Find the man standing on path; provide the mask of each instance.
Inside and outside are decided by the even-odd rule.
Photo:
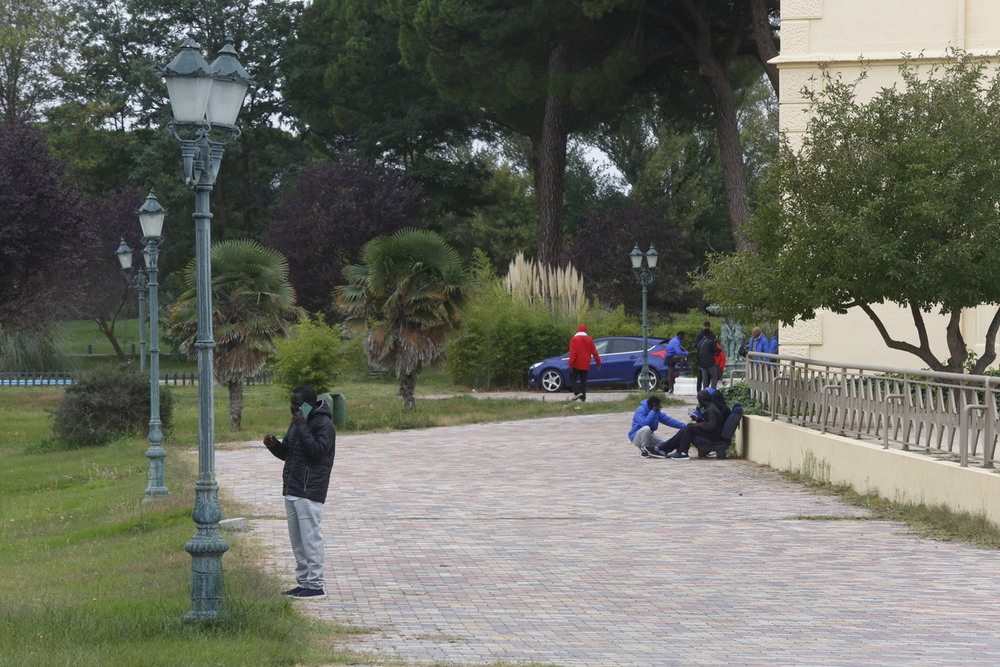
[[[715,389],[720,376],[716,360],[716,355],[721,349],[713,332],[709,331],[706,334],[698,349],[698,359],[702,380],[702,390],[710,388]]]
[[[667,368],[666,389],[667,393],[673,393],[676,376],[675,371],[689,354],[683,347],[684,331],[678,331],[675,336],[668,341],[665,352],[666,356]]]
[[[295,575],[299,585],[283,594],[296,598],[317,599],[324,598],[324,543],[321,527],[323,508],[327,495],[335,451],[335,434],[330,406],[318,399],[314,389],[308,386],[300,386],[291,393],[292,420],[283,442],[270,434],[264,436],[263,443],[273,455],[285,462],[282,474],[282,493],[284,497],[289,535],[296,566]]]
[[[597,367],[601,366],[602,362],[592,338],[587,333],[585,325],[580,325],[575,335],[571,338],[569,356],[570,378],[570,385],[574,392],[574,399],[586,402],[587,377],[591,364],[591,356],[596,361]]]
[[[705,338],[708,333],[712,333],[711,328],[711,321],[703,321],[703,328],[696,336],[694,342],[694,346],[696,354]],[[696,372],[696,392],[701,390],[703,385],[702,373],[701,373],[699,368]]]

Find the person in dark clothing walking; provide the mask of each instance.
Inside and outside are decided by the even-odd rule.
[[[694,346],[696,353],[708,333],[712,333],[711,328],[711,322],[706,320],[703,324],[703,329],[699,331],[694,340]],[[696,374],[696,392],[701,390],[703,387],[702,373],[701,375],[700,369]]]
[[[326,501],[335,452],[335,433],[330,406],[318,398],[315,390],[308,386],[300,386],[291,393],[291,406],[292,420],[284,439],[280,440],[271,434],[265,435],[263,443],[274,456],[284,461],[282,476],[282,495],[284,496],[289,536],[296,563],[295,576],[299,585],[283,594],[296,598],[317,599],[324,597],[324,541],[321,529],[323,506]]]
[[[703,389],[710,388],[715,389],[717,385],[720,375],[716,360],[716,355],[721,349],[713,332],[708,330],[698,349],[698,361],[701,373]]]

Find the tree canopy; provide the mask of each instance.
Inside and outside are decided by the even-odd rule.
[[[428,76],[444,99],[482,114],[483,118],[531,140],[530,162],[539,214],[538,259],[543,263],[556,265],[563,262],[564,187],[569,134],[592,127],[600,118],[614,113],[621,101],[632,93],[631,84],[642,68],[632,45],[633,32],[625,14],[613,11],[590,12],[583,0],[569,0],[465,3],[454,0],[392,0],[392,15],[402,24],[399,43],[404,63]]]
[[[800,149],[784,140],[779,159],[765,171],[758,207],[746,229],[749,248],[714,260],[701,284],[713,301],[731,309],[749,309],[789,323],[797,318],[810,319],[820,307],[839,313],[858,306],[873,320],[887,346],[915,354],[933,370],[962,371],[969,352],[960,327],[961,310],[985,304],[1000,304],[1000,275],[993,252],[1000,240],[1000,74],[989,75],[985,64],[959,52],[941,65],[908,58],[899,68],[901,84],[880,90],[869,102],[859,100],[858,81],[849,82],[825,72],[817,88],[809,92],[812,114]],[[871,306],[889,302],[910,309],[918,336],[916,341],[896,339]],[[933,309],[947,315],[947,360],[933,355],[923,313]],[[973,372],[982,372],[995,358],[995,340],[1000,321],[1000,309],[993,316],[985,337],[985,353],[974,365]]]
[[[424,195],[419,185],[403,178],[398,172],[358,158],[347,158],[338,165],[325,161],[314,163],[301,172],[294,185],[286,190],[274,215],[274,221],[263,236],[263,243],[295,259],[290,270],[290,282],[295,288],[301,305],[311,312],[331,315],[336,313],[333,303],[333,288],[344,282],[343,269],[354,261],[364,244],[375,236],[393,233],[405,227],[417,226],[419,213],[424,203]]]
[[[63,166],[54,159],[43,136],[38,130],[19,123],[0,123],[0,319],[8,330],[46,318],[59,310],[58,305],[74,298],[70,283],[82,273],[88,262],[88,252],[94,248],[94,231],[88,221],[79,219],[79,194],[63,180]]]

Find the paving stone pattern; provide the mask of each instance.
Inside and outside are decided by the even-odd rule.
[[[742,461],[644,460],[625,438],[630,414],[559,418],[339,437],[331,495],[326,506],[327,600],[295,602],[317,617],[375,629],[347,644],[370,664],[453,665],[538,663],[569,666],[752,665],[947,665],[1000,664],[1000,592],[995,582],[997,552],[914,537],[901,524],[868,520],[864,511],[787,482],[773,472]],[[250,526],[273,548],[266,567],[291,579],[294,564],[288,544],[280,488],[281,463],[256,442],[218,450],[217,475],[224,494],[255,507]]]

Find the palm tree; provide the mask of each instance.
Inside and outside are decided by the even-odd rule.
[[[216,382],[227,387],[229,394],[230,419],[233,430],[240,430],[243,406],[243,390],[245,378],[261,371],[268,355],[274,350],[273,340],[277,337],[287,337],[292,326],[303,313],[295,304],[295,292],[288,280],[288,262],[280,252],[260,246],[256,241],[243,239],[224,241],[214,244],[211,251],[212,275],[213,323],[216,344],[214,356],[214,374]],[[167,325],[170,337],[179,342],[181,351],[193,358],[196,354],[197,318],[196,265],[193,259],[187,266],[184,274],[185,290],[171,307]]]
[[[458,322],[458,313],[469,292],[470,278],[463,268],[457,253],[437,233],[413,229],[400,231],[390,236],[378,236],[367,242],[361,251],[361,264],[345,267],[344,274],[350,284],[336,288],[336,304],[351,320],[363,322],[367,329],[364,348],[370,364],[377,369],[387,370],[394,365],[404,408],[415,408],[414,392],[416,377],[422,368],[443,358],[446,347],[446,335]]]

